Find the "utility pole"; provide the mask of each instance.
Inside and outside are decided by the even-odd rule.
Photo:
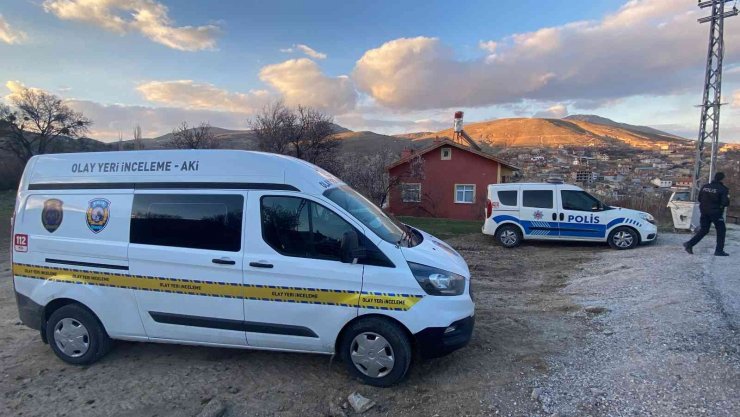
[[[723,31],[725,18],[738,15],[738,9],[734,5],[731,11],[725,11],[725,3],[737,0],[698,0],[698,6],[703,9],[712,7],[712,15],[697,20],[701,23],[710,23],[709,40],[703,97],[701,108],[700,128],[696,148],[696,154],[695,167],[691,195],[691,200],[696,201],[701,178],[704,148],[707,141],[711,141],[711,153],[709,179],[713,178],[716,168],[716,160],[719,144],[720,109],[721,105],[721,86],[724,49]]]

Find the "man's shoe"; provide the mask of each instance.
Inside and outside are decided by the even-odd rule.
[[[715,256],[730,256],[729,254],[723,251],[721,252],[715,252]]]
[[[687,244],[689,243],[683,243],[683,247],[684,247],[686,252],[693,255],[693,251],[692,247]]]

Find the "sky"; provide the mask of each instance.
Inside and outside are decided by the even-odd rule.
[[[461,2],[423,1],[292,1],[78,0],[3,0],[0,4],[0,100],[8,101],[22,88],[35,88],[54,93],[95,122],[89,136],[105,140],[131,137],[133,127],[140,124],[147,138],[164,134],[183,121],[236,129],[248,128],[250,119],[268,104],[280,99],[290,106],[307,105],[333,115],[337,123],[353,130],[370,130],[386,134],[436,130],[451,127],[453,111],[464,110],[466,123],[508,117],[562,117],[572,114],[596,114],[622,122],[650,126],[695,139],[697,132],[709,27],[695,21],[706,14],[694,0],[478,0]],[[725,22],[725,64],[721,140],[740,143],[740,17]]]

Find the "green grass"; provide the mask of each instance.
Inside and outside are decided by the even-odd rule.
[[[432,218],[399,216],[398,219],[402,222],[431,234],[442,239],[468,234],[481,233],[482,221],[474,221]]]

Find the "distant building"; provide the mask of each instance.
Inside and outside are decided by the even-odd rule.
[[[509,182],[518,168],[494,156],[448,140],[442,140],[416,152],[406,152],[401,159],[387,168],[390,177],[398,179],[399,184],[390,190],[388,211],[396,215],[476,220],[483,218],[488,185]],[[423,167],[423,175],[414,175],[419,166]]]
[[[673,181],[671,180],[662,179],[658,178],[655,178],[650,182],[654,185],[661,188],[669,188],[673,185]]]
[[[574,177],[575,181],[586,184],[590,184],[594,182],[598,178],[598,174],[589,170],[579,170],[574,173]]]
[[[685,188],[689,188],[692,186],[693,182],[691,178],[687,177],[681,177],[683,178],[678,178],[673,184],[674,187]]]

